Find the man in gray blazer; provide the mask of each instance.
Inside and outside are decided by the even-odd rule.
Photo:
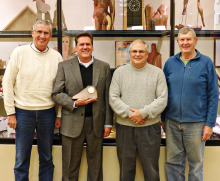
[[[89,32],[84,32],[77,35],[75,39],[77,54],[79,55],[75,58],[59,63],[56,79],[54,84],[52,96],[54,101],[62,106],[62,122],[57,121],[55,125],[59,128],[61,125],[62,145],[62,166],[63,172],[62,181],[77,181],[78,177],[84,141],[86,140],[87,144],[86,153],[87,153],[88,171],[88,180],[95,181],[99,181],[103,180],[102,171],[102,146],[103,136],[105,137],[110,134],[112,123],[112,111],[109,105],[109,88],[111,79],[110,68],[109,64],[96,59],[92,57],[93,47],[93,37]],[[90,99],[80,99],[74,100],[71,98],[89,85],[93,85],[97,88],[98,98]]]

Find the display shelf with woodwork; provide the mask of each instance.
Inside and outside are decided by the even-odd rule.
[[[166,40],[170,41],[170,46],[166,46],[167,52],[170,48],[170,56],[174,55],[175,45],[175,38],[178,34],[178,30],[175,30],[175,0],[170,0],[170,6],[169,19],[170,25],[169,23],[170,28],[167,30],[87,30],[90,32],[96,37],[101,37],[102,40],[110,40],[108,39],[114,40],[118,38],[125,39],[144,37],[144,40],[148,39],[152,39],[152,38],[156,40],[165,38]],[[58,20],[58,30],[53,32],[53,37],[57,38],[58,47],[62,47],[62,36],[65,35],[75,37],[79,32],[83,32],[85,30],[64,30],[62,31],[61,27],[62,21],[61,14],[61,8],[58,7],[58,14],[57,12]],[[26,31],[28,30],[22,31],[8,30],[6,31],[0,31],[0,38],[7,39],[16,39],[31,38],[32,36],[31,31]],[[220,37],[220,30],[197,30],[196,33],[198,37]],[[115,146],[116,144],[114,138],[109,138],[104,139],[103,146]],[[14,144],[14,139],[8,138],[0,138],[0,144]],[[220,140],[208,140],[205,145],[214,146],[220,146]],[[61,144],[59,137],[57,134],[54,140],[54,144]],[[162,139],[161,145],[166,145],[165,139]],[[26,8],[24,12],[32,13],[33,12]],[[57,0],[57,5],[61,4],[62,0]],[[3,101],[1,99],[0,104],[3,104]],[[11,24],[7,27],[11,27],[12,23]],[[37,140],[34,140],[35,145]],[[77,1],[78,4],[81,1]],[[120,22],[123,23],[125,22]]]

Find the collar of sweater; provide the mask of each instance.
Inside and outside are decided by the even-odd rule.
[[[42,52],[38,50],[34,44],[35,43],[31,43],[30,45],[31,47],[35,52],[44,54],[44,53],[48,52],[49,48],[48,45],[46,49],[46,50]]]
[[[131,65],[133,64],[130,64],[131,68],[135,70],[136,71],[141,71],[145,69],[149,66],[148,64],[148,62],[145,66],[139,69],[134,67],[134,66]]]

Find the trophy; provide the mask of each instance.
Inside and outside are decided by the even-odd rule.
[[[87,86],[86,88],[81,91],[77,94],[72,97],[72,99],[91,99],[98,98],[97,91],[95,87],[96,86]]]

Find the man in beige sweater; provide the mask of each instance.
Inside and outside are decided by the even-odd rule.
[[[120,168],[120,181],[131,181],[135,179],[136,163],[136,154],[139,153],[140,159],[142,166],[145,180],[150,181],[159,181],[159,169],[158,164],[160,149],[161,137],[160,114],[165,108],[167,104],[167,87],[165,77],[161,69],[147,63],[148,52],[147,49],[147,44],[143,41],[138,39],[131,43],[129,54],[132,63],[119,67],[114,73],[110,87],[110,92],[109,97],[111,106],[116,115],[116,135],[117,151]]]
[[[38,20],[34,25],[32,31],[33,43],[18,47],[12,52],[3,80],[4,102],[5,107],[8,117],[8,125],[16,130],[16,137],[15,141],[16,145],[16,160],[14,169],[15,181],[28,180],[30,160],[31,151],[35,128],[37,131],[37,136],[39,159],[39,180],[44,181],[53,181],[53,174],[54,166],[52,160],[52,152],[53,134],[56,115],[54,106],[56,106],[51,97],[52,88],[55,78],[58,66],[58,63],[62,61],[61,55],[56,51],[47,46],[52,36],[50,22]]]

